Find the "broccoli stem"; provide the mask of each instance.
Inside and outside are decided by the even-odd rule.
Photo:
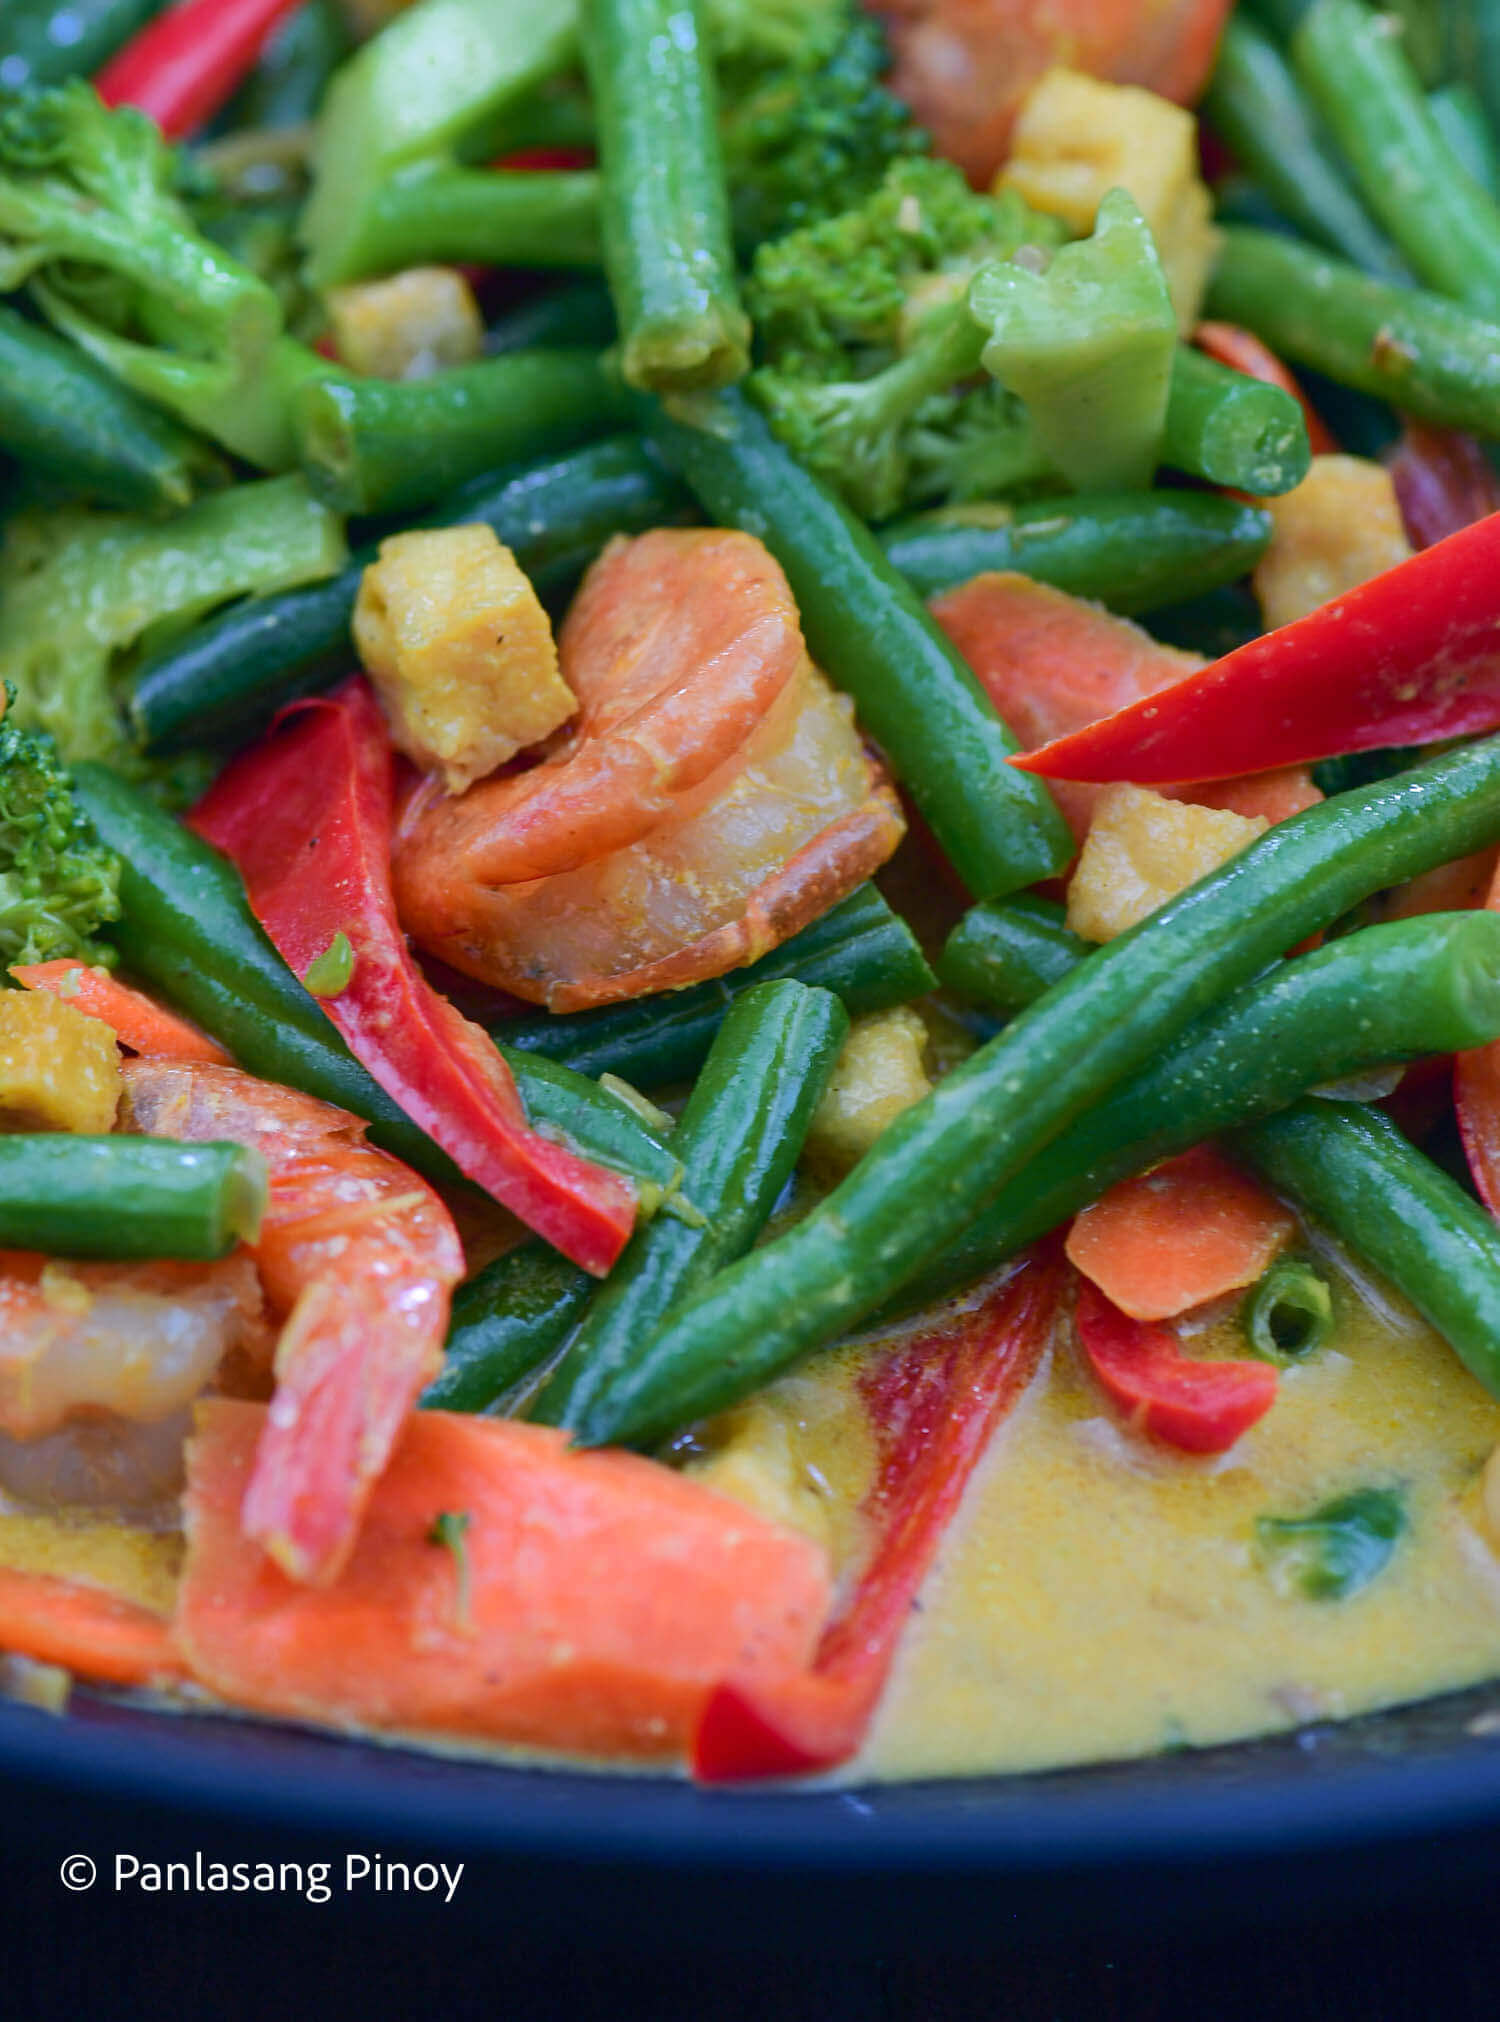
[[[1076,489],[1131,489],[1147,485],[1160,455],[1178,330],[1165,276],[1149,230],[1131,196],[1116,188],[1100,204],[1093,235],[1061,249],[1041,275],[1014,263],[997,262],[979,271],[969,293],[973,313],[990,331],[983,362],[1002,385],[1027,403],[1041,446]]]
[[[600,255],[598,175],[590,171],[505,171],[448,167],[412,172],[392,179],[371,197],[357,238],[345,249],[344,270],[351,277],[378,274],[428,262],[550,268],[598,266]]]
[[[418,162],[443,163],[476,130],[491,124],[576,61],[577,27],[573,0],[416,0],[336,72],[320,117],[312,194],[300,225],[312,284],[318,288],[359,277],[357,254],[379,195],[396,172]]]

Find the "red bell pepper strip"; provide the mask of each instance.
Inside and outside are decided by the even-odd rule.
[[[861,1511],[873,1540],[868,1562],[848,1598],[824,1630],[813,1665],[805,1670],[726,1681],[710,1696],[695,1731],[691,1759],[695,1777],[710,1784],[823,1770],[851,1757],[863,1739],[923,1580],[990,1436],[1034,1375],[1056,1316],[1062,1280],[1061,1257],[1050,1245],[994,1287],[980,1304],[943,1325],[907,1339],[871,1366],[860,1385],[876,1442],[876,1478]]]
[[[1189,1453],[1216,1454],[1227,1450],[1272,1407],[1278,1388],[1278,1371],[1269,1363],[1247,1360],[1197,1361],[1184,1354],[1175,1335],[1163,1326],[1128,1318],[1088,1279],[1080,1280],[1075,1317],[1076,1337],[1100,1385],[1140,1431]]]
[[[592,1164],[531,1129],[509,1070],[492,1043],[424,980],[410,954],[396,917],[389,872],[394,796],[394,758],[377,700],[363,678],[355,677],[332,694],[284,710],[266,738],[233,761],[195,810],[191,825],[230,857],[244,877],[251,907],[281,955],[300,977],[344,934],[353,948],[353,968],[341,990],[319,1000],[353,1052],[375,1079],[470,1178],[576,1263],[599,1276],[608,1271],[632,1231],[635,1191],[622,1176]]]
[[[155,18],[105,65],[93,81],[103,102],[110,106],[130,105],[151,116],[169,140],[178,141],[200,128],[228,102],[255,64],[271,32],[302,0],[184,0]]]
[[[1500,482],[1477,440],[1468,434],[1408,421],[1390,468],[1406,531],[1414,548],[1423,550],[1500,508]]]
[[[1339,446],[1297,381],[1278,357],[1260,339],[1238,325],[1207,320],[1197,326],[1192,340],[1195,347],[1221,364],[1257,380],[1280,388],[1298,401],[1305,418],[1310,447],[1314,455],[1336,453]]]
[[[1500,729],[1500,514],[1493,514],[1339,596],[1302,619],[1261,636],[1177,683],[1011,762],[1042,777],[1101,782],[1122,779],[1145,785],[1222,778],[1379,747],[1426,743]]]

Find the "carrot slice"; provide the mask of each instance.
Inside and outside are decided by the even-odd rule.
[[[809,1657],[829,1604],[824,1555],[811,1543],[661,1465],[621,1451],[576,1452],[552,1429],[436,1412],[415,1413],[370,1501],[357,1547],[337,1581],[318,1590],[294,1585],[240,1531],[239,1512],[266,1413],[261,1406],[219,1399],[201,1405],[190,1449],[186,1513],[188,1549],[175,1624],[177,1644],[195,1677],[235,1705],[338,1727],[441,1735],[605,1758],[659,1760],[680,1753],[711,1687],[725,1675],[796,1666]],[[453,1547],[432,1541],[445,1514]]]
[[[106,970],[63,959],[12,967],[9,973],[27,989],[44,991],[72,1003],[78,1010],[109,1025],[122,1045],[139,1055],[226,1065],[232,1063],[229,1054],[197,1026],[162,1006],[146,994],[120,981]]]
[[[849,1597],[823,1634],[813,1667],[755,1679],[737,1675],[709,1697],[693,1740],[693,1773],[707,1783],[823,1770],[852,1756],[862,1740],[890,1670],[916,1596],[973,1471],[997,1426],[1036,1371],[1055,1316],[1061,1282],[1060,1259],[1050,1247],[997,1285],[979,1306],[905,1341],[870,1367],[861,1386],[876,1442],[876,1476],[862,1513],[875,1538],[867,1562]]]
[[[53,1576],[0,1567],[0,1649],[63,1667],[83,1677],[125,1686],[141,1686],[170,1682],[186,1675],[171,1640],[169,1621],[147,1609],[105,1591]]]
[[[1065,1244],[1070,1261],[1130,1318],[1164,1320],[1255,1282],[1296,1231],[1294,1217],[1272,1194],[1233,1165],[1212,1145],[1201,1145],[1143,1174],[1120,1182],[1076,1217]]]
[[[1071,735],[1146,697],[1173,686],[1206,664],[1201,657],[1162,645],[1138,625],[1055,588],[1013,572],[989,572],[953,588],[931,601],[932,615],[967,660],[998,711],[1027,751]],[[1321,799],[1307,766],[1293,766],[1262,775],[1170,787],[1171,797],[1279,820]],[[1086,834],[1098,788],[1071,782],[1048,782],[1078,841]]]

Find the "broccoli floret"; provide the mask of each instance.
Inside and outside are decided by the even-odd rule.
[[[152,121],[130,108],[106,109],[91,87],[78,80],[40,93],[0,92],[0,290],[28,284],[52,321],[138,393],[180,413],[253,461],[266,460],[263,427],[249,435],[238,425],[240,404],[255,394],[263,364],[281,329],[281,309],[271,288],[200,235],[174,189],[174,158]]]
[[[766,10],[740,0],[719,10],[733,17],[733,32],[715,31],[724,108],[721,130],[736,242],[746,258],[757,245],[857,205],[876,187],[891,161],[928,152],[930,138],[881,81],[889,65],[888,43],[880,23],[847,0],[775,0]]]
[[[102,926],[119,918],[120,859],[100,842],[74,801],[71,782],[49,737],[24,730],[7,720],[0,724],[0,968],[61,958],[89,964],[113,962],[113,952],[94,938]]]
[[[752,375],[750,386],[788,446],[863,515],[875,520],[935,498],[966,498],[999,485],[1032,484],[1048,469],[1021,404],[987,382],[981,364],[986,335],[967,308],[967,292],[974,273],[1031,245],[1040,261],[1061,235],[1056,222],[1033,213],[1013,192],[997,199],[973,194],[956,168],[936,159],[895,163],[873,195],[859,207],[760,249],[748,292],[766,362]]]

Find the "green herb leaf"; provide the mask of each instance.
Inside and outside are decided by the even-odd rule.
[[[1283,1594],[1318,1601],[1347,1599],[1364,1588],[1384,1570],[1407,1525],[1404,1496],[1399,1490],[1363,1489],[1331,1501],[1303,1518],[1261,1517],[1256,1524],[1257,1545],[1274,1586]]]
[[[309,966],[303,977],[304,985],[311,995],[320,998],[336,997],[349,987],[355,970],[356,958],[350,938],[344,931],[336,933],[329,945]]]
[[[472,1521],[469,1511],[451,1512],[444,1511],[436,1516],[426,1536],[427,1543],[446,1548],[453,1556],[458,1589],[456,1615],[459,1627],[466,1632],[472,1628],[470,1601],[470,1565],[466,1538]]]

